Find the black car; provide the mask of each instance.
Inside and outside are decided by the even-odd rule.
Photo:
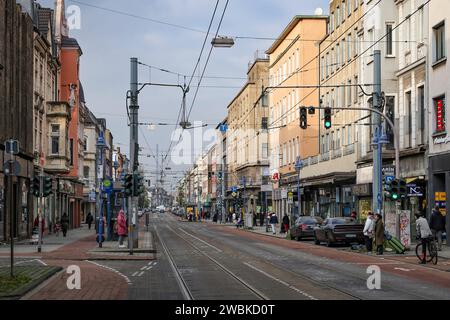
[[[322,242],[326,242],[327,246],[330,246],[336,243],[343,243],[347,244],[354,243],[364,243],[364,237],[363,233],[364,225],[358,223],[355,219],[351,218],[343,217],[336,218],[329,218],[324,221],[321,225],[314,228],[314,238],[315,244],[319,245]]]
[[[300,216],[291,227],[290,230],[291,239],[295,239],[299,241],[304,238],[310,238],[314,237],[314,227],[322,224],[324,220],[320,217],[316,216]]]

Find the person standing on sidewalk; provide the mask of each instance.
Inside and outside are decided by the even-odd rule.
[[[287,214],[285,214],[282,220],[284,228],[284,232],[287,233],[289,231],[289,227],[290,223],[289,218]]]
[[[127,227],[125,215],[123,210],[120,210],[117,220],[117,232],[119,236],[119,248],[124,248],[126,247],[123,243],[125,236],[126,238],[127,232]]]
[[[416,218],[416,224],[417,238],[421,240],[422,246],[422,256],[423,256],[422,260],[419,264],[426,264],[426,248],[428,244],[430,237],[432,237],[432,233],[429,226],[427,221],[423,215],[423,214],[419,212],[415,214]]]
[[[368,215],[363,231],[364,237],[365,239],[365,243],[368,254],[371,254],[373,249],[373,240],[374,226],[373,213],[369,211]]]
[[[66,237],[69,225],[69,219],[67,215],[67,213],[64,213],[61,219],[61,225],[63,233],[63,236]]]
[[[86,218],[86,222],[88,225],[89,230],[91,230],[91,226],[93,221],[93,217],[91,213],[92,212],[89,212]]]
[[[276,226],[278,223],[278,218],[275,213],[272,213],[270,218],[269,222],[271,226],[272,231],[275,236],[276,233]]]
[[[429,225],[433,236],[436,240],[437,238],[438,246],[438,251],[442,251],[442,233],[445,232],[445,225],[446,223],[445,218],[441,213],[438,206],[436,206],[433,210],[431,214],[430,221],[430,225]]]
[[[382,255],[384,247],[383,248],[385,237],[385,231],[384,224],[382,220],[382,215],[378,213],[375,216],[375,243],[377,247],[377,255]]]

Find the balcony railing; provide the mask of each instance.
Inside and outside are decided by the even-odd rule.
[[[314,156],[304,159],[304,167],[314,165],[320,162],[323,162],[328,161],[332,159],[336,159],[344,157],[352,154],[355,153],[355,144],[351,144],[342,147],[338,149],[331,150],[331,151]]]

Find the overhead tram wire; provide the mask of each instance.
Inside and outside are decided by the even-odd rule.
[[[200,78],[199,79],[198,84],[196,88],[195,94],[187,117],[185,117],[184,121],[188,121],[190,115],[198,93],[203,78],[212,53],[213,46],[211,44],[211,47]],[[208,33],[205,38],[199,58],[195,67],[188,85],[188,89],[190,87],[196,71],[201,60],[201,57],[208,38],[209,32],[212,25],[214,16],[218,6],[219,0],[217,1],[212,19],[208,29]],[[229,0],[227,0],[222,13],[215,35],[216,38],[219,32],[229,1]],[[182,137],[183,131],[184,133],[185,128],[182,128],[177,144],[179,143]],[[168,152],[164,158],[164,162],[166,160],[172,148],[169,148]],[[173,145],[172,140],[171,147]]]

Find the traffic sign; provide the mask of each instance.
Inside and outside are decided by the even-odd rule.
[[[5,141],[5,151],[7,154],[16,155],[19,153],[19,142],[16,140],[11,140],[13,139]]]

